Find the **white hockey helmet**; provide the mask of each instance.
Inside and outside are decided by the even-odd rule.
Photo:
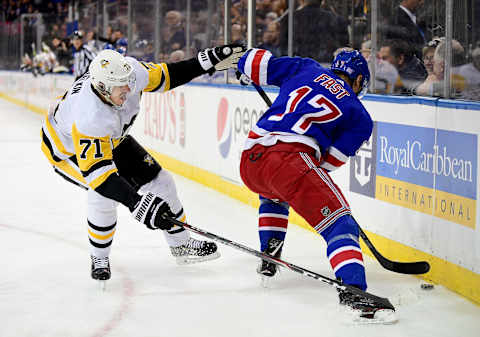
[[[116,51],[107,49],[100,52],[92,61],[89,67],[89,71],[92,85],[107,101],[115,105],[111,100],[110,96],[114,87],[128,85],[133,93],[135,86],[135,74],[132,66],[127,62],[126,58]]]

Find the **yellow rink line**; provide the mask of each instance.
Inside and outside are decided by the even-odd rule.
[[[365,231],[378,250],[386,257],[399,261],[410,261],[425,260],[429,262],[431,266],[431,270],[426,274],[419,277],[433,283],[440,284],[480,305],[480,275],[458,265],[376,234],[365,230]],[[153,150],[149,148],[149,152],[160,162],[161,166],[168,170],[211,188],[249,205],[257,208],[259,204],[258,196],[250,191],[245,187],[237,185],[224,179],[217,175],[205,170],[180,161],[176,159]],[[0,92],[0,97],[10,102],[44,115],[48,112],[46,110],[12,97]],[[296,212],[292,211],[289,218],[289,222],[316,233]],[[362,241],[362,251],[370,256],[374,257]]]
[[[25,108],[35,112],[42,115],[46,115],[47,113],[47,109],[44,109],[32,104],[26,102],[8,95],[6,93],[0,92],[0,98],[7,100],[9,102]]]

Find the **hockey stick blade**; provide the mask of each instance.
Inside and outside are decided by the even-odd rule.
[[[381,255],[368,238],[361,228],[357,223],[360,232],[360,236],[363,240],[375,257],[384,268],[391,271],[404,274],[423,274],[427,273],[430,269],[429,263],[425,261],[413,262],[398,262],[390,260]],[[262,88],[256,84],[252,81],[252,85],[253,85],[268,107],[271,107],[272,103]]]
[[[266,254],[241,244],[193,226],[170,217],[164,217],[169,221],[174,224],[184,228],[197,234],[210,239],[257,257],[303,275],[326,283],[334,287],[341,292],[346,290],[370,301],[380,303],[387,309],[396,310],[387,298],[380,297],[364,291],[350,285],[345,284],[341,281],[335,280],[314,272]]]
[[[360,226],[359,227],[360,236],[375,257],[382,266],[386,269],[397,273],[408,274],[423,274],[427,273],[430,269],[429,263],[425,261],[411,262],[399,262],[390,260],[381,255],[367,236]]]

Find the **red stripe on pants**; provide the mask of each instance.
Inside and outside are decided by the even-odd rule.
[[[305,144],[297,143],[288,143],[278,142],[277,144],[267,147],[257,144],[253,148],[243,151],[240,166],[240,173],[243,181],[250,190],[267,198],[288,202],[294,210],[304,218],[313,228],[327,217],[321,211],[329,208],[331,214],[342,208],[349,210],[349,206],[339,188],[331,179],[327,172],[319,167],[320,163],[315,157],[315,150]],[[302,152],[306,153],[311,163],[317,167],[312,169],[300,154]]]

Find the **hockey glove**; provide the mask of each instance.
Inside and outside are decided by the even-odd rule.
[[[203,69],[209,73],[209,74],[213,74],[216,70],[226,70],[230,68],[236,68],[238,61],[241,57],[246,52],[246,48],[240,44],[227,44],[229,45],[218,46],[220,47],[210,48],[206,49],[199,52],[197,57],[199,62]]]
[[[153,230],[158,229],[167,230],[172,228],[173,224],[163,217],[166,216],[173,217],[174,215],[166,201],[155,195],[149,192],[142,196],[142,197],[131,212],[134,218],[138,221],[146,225],[148,228]]]
[[[251,81],[251,80],[247,75],[243,74],[238,70],[235,73],[237,80],[239,80],[239,81],[242,86],[246,86],[250,85]]]

